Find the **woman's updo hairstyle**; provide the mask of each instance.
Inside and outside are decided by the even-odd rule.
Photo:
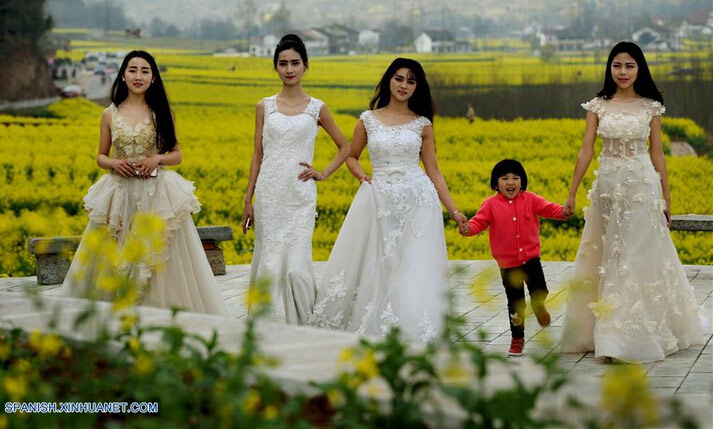
[[[295,34],[287,34],[282,37],[280,41],[277,45],[275,49],[273,61],[274,66],[276,69],[279,54],[280,52],[291,49],[295,50],[300,56],[305,66],[308,67],[308,57],[306,48],[301,38]]]

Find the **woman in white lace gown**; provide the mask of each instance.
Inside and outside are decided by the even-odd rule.
[[[263,99],[257,105],[254,148],[245,202],[245,212],[242,225],[244,234],[254,220],[255,228],[255,241],[251,269],[251,288],[262,278],[270,282],[271,310],[268,317],[274,321],[305,325],[312,311],[316,289],[312,266],[312,236],[315,223],[317,187],[315,182],[324,180],[339,168],[349,154],[349,146],[324,103],[307,95],[301,87],[301,79],[308,66],[307,50],[297,35],[285,35],[277,46],[274,55],[274,67],[283,83],[283,89],[279,94]],[[331,163],[321,173],[312,167],[316,136],[320,124],[331,137],[340,150]],[[254,211],[252,203],[253,193],[255,200]]]
[[[162,165],[177,165],[183,160],[175,134],[173,119],[158,68],[152,56],[144,51],[132,51],[125,57],[112,88],[112,104],[102,113],[99,151],[97,162],[100,167],[111,170],[111,174],[103,175],[89,190],[83,201],[90,220],[76,254],[61,289],[61,295],[110,300],[116,298],[116,293],[104,290],[98,286],[97,260],[86,245],[87,232],[106,227],[112,237],[116,238],[120,247],[131,237],[134,214],[141,212],[149,212],[163,219],[165,226],[165,250],[151,259],[161,263],[161,267],[139,265],[130,274],[140,287],[139,304],[168,308],[177,307],[189,311],[230,316],[219,290],[191,216],[200,210],[200,204],[194,194],[195,186],[174,171],[162,169]]]
[[[587,111],[587,128],[575,170],[569,198],[565,210],[573,210],[576,190],[590,163],[596,134],[602,135],[603,145],[599,163],[598,177],[588,195],[591,205],[585,213],[585,225],[574,268],[574,277],[568,300],[562,343],[562,353],[594,351],[596,356],[618,359],[629,362],[648,362],[658,360],[702,341],[701,325],[693,292],[670,236],[670,197],[665,160],[660,136],[661,116],[664,112],[661,95],[653,81],[641,50],[634,43],[622,42],[614,47],[609,56],[604,87],[597,97],[582,105]]]
[[[423,69],[416,61],[399,58],[390,65],[377,88],[377,92],[370,106],[374,110],[363,112],[354,132],[351,155],[347,161],[350,170],[362,183],[349,210],[328,261],[319,288],[311,323],[321,327],[384,335],[394,326],[398,326],[408,339],[425,343],[434,339],[441,331],[448,304],[447,257],[440,200],[462,228],[468,219],[457,210],[437,164],[433,130],[431,122],[435,109]],[[366,145],[373,168],[372,177],[365,174],[357,159]],[[419,156],[425,167],[425,173],[419,166]]]

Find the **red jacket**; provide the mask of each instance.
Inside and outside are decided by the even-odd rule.
[[[523,264],[532,259],[540,256],[539,227],[539,217],[562,220],[563,207],[558,204],[549,202],[543,198],[531,192],[524,191],[511,201],[499,193],[486,199],[477,213],[469,222],[470,235],[478,234],[490,226],[489,237],[492,254],[500,268],[512,268]]]

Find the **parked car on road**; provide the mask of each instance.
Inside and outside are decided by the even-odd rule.
[[[65,87],[64,87],[61,92],[61,96],[64,98],[72,98],[76,97],[83,96],[83,88],[79,85],[69,85]]]

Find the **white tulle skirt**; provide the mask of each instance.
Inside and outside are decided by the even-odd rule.
[[[693,291],[677,255],[663,212],[665,204],[661,197],[660,177],[653,167],[648,154],[631,158],[601,157],[598,177],[588,195],[591,205],[585,215],[585,225],[574,268],[573,281],[570,287],[561,348],[563,353],[594,351],[596,356],[612,357],[630,362],[649,362],[664,359],[667,355],[702,342],[701,324]]]
[[[230,316],[221,296],[191,215],[200,211],[200,205],[194,194],[195,186],[174,171],[161,169],[156,177],[143,179],[137,178],[124,178],[116,174],[106,174],[91,186],[83,202],[89,218],[89,222],[76,253],[81,255],[86,245],[87,232],[105,227],[121,247],[131,235],[131,222],[135,214],[141,212],[150,212],[163,219],[166,228],[164,251],[155,258],[159,268],[141,265],[132,270],[131,275],[140,288],[140,304],[166,308],[177,307],[187,311]],[[66,296],[112,300],[114,296],[98,288],[94,270],[87,268],[96,263],[96,258],[90,255],[85,261],[74,258],[60,292]]]
[[[448,308],[448,288],[447,257],[441,208],[433,185],[421,169],[404,176],[398,173],[390,178],[375,172],[373,184],[362,183],[349,210],[325,268],[318,290],[315,307],[310,322],[316,326],[371,334],[384,335],[394,326],[398,326],[408,340],[424,343],[433,340],[442,330],[445,315]]]

